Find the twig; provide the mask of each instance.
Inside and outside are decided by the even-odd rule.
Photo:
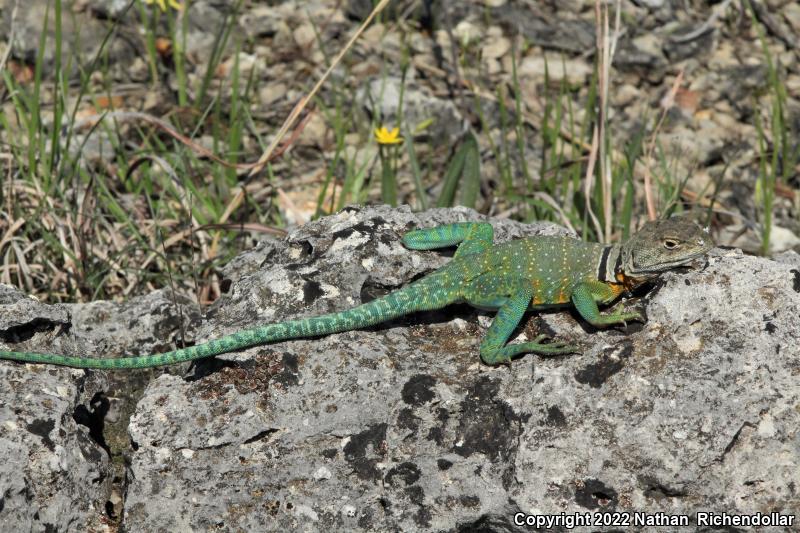
[[[594,148],[596,142],[599,154],[600,174],[603,201],[604,227],[598,234],[605,243],[611,239],[612,225],[612,200],[611,196],[612,184],[611,158],[608,150],[607,135],[606,131],[610,80],[610,70],[619,34],[621,0],[615,0],[615,23],[613,36],[609,27],[609,21],[608,4],[604,4],[601,10],[600,0],[595,0],[595,15],[597,23],[598,79],[600,98],[597,121],[593,133],[592,143]],[[585,189],[588,211],[597,229],[599,229],[599,223],[591,208],[590,200],[592,180],[588,179]],[[593,175],[594,165],[594,158],[590,157],[590,167],[587,171],[587,178]]]
[[[669,40],[675,43],[682,43],[694,40],[708,32],[714,30],[717,19],[726,11],[732,0],[725,0],[712,8],[712,13],[704,23],[694,30],[685,34],[671,37]]]
[[[138,120],[152,124],[202,156],[206,157],[227,168],[232,168],[243,171],[248,171],[257,167],[260,162],[244,163],[232,163],[221,158],[209,150],[175,130],[169,123],[155,116],[135,111],[113,111],[105,113],[95,114],[84,118],[74,124],[72,130],[79,130],[89,125],[94,126],[101,120],[109,118],[122,122]],[[303,130],[313,113],[309,113],[293,132],[291,137],[280,147],[274,153],[273,158],[279,156],[293,143]],[[66,126],[61,137],[66,134]]]
[[[562,224],[575,234],[577,233],[574,227],[569,219],[566,215],[564,211],[551,195],[545,192],[539,191],[534,193],[534,197],[543,201],[549,205],[559,214]]]
[[[308,94],[302,98],[300,102],[289,115],[276,135],[266,150],[259,159],[255,166],[250,172],[250,176],[260,172],[263,167],[272,159],[273,153],[281,140],[292,126],[303,110],[306,106],[313,98],[338,64],[375,17],[379,13],[384,9],[390,0],[381,0],[379,4],[375,6],[373,10],[343,48],[342,48],[323,75]]]
[[[13,184],[13,170],[14,166],[13,164],[14,160],[11,153],[0,153],[0,159],[6,159],[6,178],[5,182],[8,186],[8,189],[5,193],[6,203],[5,207],[7,216],[11,217],[13,212],[14,189]]]
[[[652,188],[652,183],[650,170],[652,162],[652,156],[655,146],[658,134],[662,126],[668,112],[672,105],[683,80],[684,72],[681,68],[669,92],[662,101],[662,112],[650,138],[645,154],[644,183],[645,194],[647,211],[649,220],[655,220],[657,216]]]
[[[796,49],[798,46],[798,42],[792,35],[787,33],[772,16],[769,9],[756,0],[751,0],[749,3],[757,19],[774,35],[779,39],[784,42],[789,49]]]
[[[597,158],[598,146],[598,128],[596,124],[593,129],[592,143],[589,151],[589,155],[584,182],[584,194],[587,211],[594,226],[597,235],[602,237],[602,228],[596,216],[591,208],[591,192],[594,181],[594,170]]]
[[[387,6],[390,0],[382,0],[379,4],[375,6],[370,14],[334,59],[328,68],[309,93],[301,99],[286,119],[278,132],[266,150],[253,166],[248,175],[249,179],[262,170],[265,165],[280,153],[275,151],[278,145],[308,104],[319,90],[338,64],[375,17],[379,13]],[[242,187],[228,204],[218,223],[225,223],[230,216],[243,201],[246,188]]]
[[[0,71],[4,70],[6,64],[10,55],[15,37],[16,23],[15,25],[19,4],[19,0],[15,0],[11,11],[10,24],[10,29],[7,41],[7,46],[2,57],[0,60]]]

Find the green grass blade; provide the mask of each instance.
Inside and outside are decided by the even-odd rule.
[[[405,146],[409,161],[410,169],[414,180],[416,193],[419,203],[419,207],[422,211],[428,209],[428,204],[426,192],[423,186],[422,177],[418,160],[414,146],[412,136],[410,133],[405,136],[404,141]]]
[[[461,193],[461,205],[469,207],[475,208],[480,190],[480,152],[477,139],[473,133],[469,132],[466,137],[463,148],[465,152],[464,159],[464,165],[462,171],[462,177],[463,181]]]
[[[389,146],[386,151],[394,153],[383,158],[382,157],[381,192],[382,201],[387,204],[393,206],[397,206],[397,193],[396,170],[395,164],[396,160],[396,150],[394,146]]]
[[[455,198],[455,194],[462,172],[465,162],[466,157],[465,144],[462,144],[456,151],[451,160],[446,170],[442,189],[436,205],[438,207],[447,207],[452,206]]]

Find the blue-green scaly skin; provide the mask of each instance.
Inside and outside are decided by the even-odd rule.
[[[421,279],[374,301],[340,312],[310,318],[291,320],[240,331],[200,345],[159,354],[118,358],[89,358],[25,352],[0,351],[0,359],[83,368],[108,369],[150,368],[205,358],[250,347],[292,339],[314,337],[372,326],[414,312],[438,309],[455,302],[467,302],[476,307],[498,311],[480,347],[481,360],[490,365],[508,362],[514,356],[524,353],[555,354],[573,352],[575,348],[559,342],[543,343],[544,335],[530,342],[508,345],[506,343],[527,310],[571,303],[586,320],[597,327],[643,319],[638,312],[619,312],[601,315],[596,303],[609,304],[623,292],[664,270],[684,264],[708,251],[710,239],[704,242],[700,227],[682,222],[678,226],[680,238],[692,244],[677,255],[665,256],[659,240],[664,235],[649,235],[644,230],[630,240],[631,246],[607,246],[565,237],[539,236],[493,245],[493,227],[487,223],[459,223],[406,233],[402,241],[408,248],[420,250],[460,245],[451,262]],[[605,261],[610,257],[616,259],[620,270],[615,273]]]

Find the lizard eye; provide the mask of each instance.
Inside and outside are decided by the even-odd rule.
[[[664,247],[667,249],[671,250],[676,248],[679,246],[679,242],[673,239],[666,239],[664,242]]]

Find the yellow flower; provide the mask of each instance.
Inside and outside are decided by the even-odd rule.
[[[393,128],[390,132],[384,125],[374,131],[375,137],[378,143],[383,145],[386,144],[397,144],[402,142],[402,139],[399,135],[399,128]]]
[[[179,11],[183,10],[183,5],[176,0],[144,0],[145,3],[149,5],[154,3],[158,5],[162,11],[166,11],[168,5],[172,8]]]

